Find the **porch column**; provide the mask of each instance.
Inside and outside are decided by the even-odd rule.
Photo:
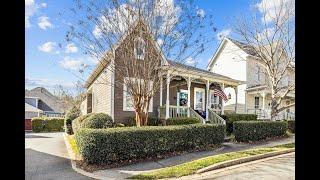
[[[188,109],[188,117],[190,117],[190,113],[191,103],[191,79],[189,76],[188,78],[187,84],[188,88],[188,99],[187,103]]]
[[[265,110],[265,92],[263,92],[262,95],[262,109]]]
[[[222,101],[221,114],[224,115],[224,107],[225,103],[223,99]],[[225,86],[223,82],[222,85],[221,89],[224,93]]]
[[[169,117],[169,103],[170,105],[169,98],[169,90],[170,86],[169,88],[170,84],[170,72],[167,72],[167,77],[166,82],[167,86],[166,91],[166,119],[170,118]]]
[[[238,88],[236,85],[235,90],[235,97],[236,95],[235,102],[235,113],[237,113],[238,99]]]
[[[160,75],[160,106],[164,105],[163,104],[163,99],[162,95],[163,87],[163,80],[161,72]]]
[[[206,95],[207,99],[206,97],[206,104],[205,102],[206,106],[206,121],[210,120],[209,119],[209,94],[210,84],[209,80],[207,80],[206,85],[206,91],[207,97]]]

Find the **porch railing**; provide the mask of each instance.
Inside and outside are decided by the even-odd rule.
[[[198,119],[203,123],[205,123],[205,119],[203,118],[196,112],[191,108],[184,106],[176,106],[170,105],[169,108],[169,117],[188,117],[188,113],[190,113],[190,117],[194,117]],[[160,106],[158,109],[160,119],[165,119],[166,111],[166,107],[164,106]]]
[[[209,114],[208,118],[211,123],[216,124],[224,124],[225,126],[226,122],[226,121],[217,114],[213,109],[209,108],[207,109],[209,110],[208,113],[209,111],[208,116]]]

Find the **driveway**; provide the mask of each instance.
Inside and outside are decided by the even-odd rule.
[[[261,179],[266,180],[291,180],[295,179],[295,153],[287,154],[254,162],[247,163],[237,166],[226,168],[205,173],[199,175],[195,175],[184,178],[179,179],[196,179],[207,180],[211,179],[218,180],[257,180]]]
[[[87,180],[91,178],[79,174],[72,169],[70,160],[68,158],[68,154],[64,142],[63,133],[25,133],[25,179],[29,180],[38,180],[51,179],[49,180],[58,179],[67,179]]]

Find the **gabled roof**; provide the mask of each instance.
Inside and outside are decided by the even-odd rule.
[[[25,98],[30,98],[30,97],[34,98],[38,98],[39,99],[46,104],[52,109],[56,112],[64,112],[65,110],[63,105],[64,105],[62,101],[60,101],[57,97],[52,94],[46,89],[42,87],[36,87],[36,88],[26,91],[25,92]]]
[[[105,56],[101,61],[100,59],[99,63],[92,72],[87,80],[84,85],[85,88],[88,88],[101,73],[106,66],[110,63],[112,58],[114,58],[114,51],[121,45],[128,35],[130,35],[134,30],[137,26],[141,24],[145,26],[147,30],[147,33],[148,31],[150,35],[151,33],[149,26],[145,23],[143,19],[140,18],[135,22],[121,38],[118,42],[116,42],[109,51],[107,51]],[[151,42],[159,52],[165,64],[166,63],[167,63],[165,56],[164,56],[162,51],[157,42],[155,41],[153,37],[150,39],[152,39]]]
[[[241,82],[239,83],[243,83],[242,81],[236,80],[226,76],[219,74],[206,70],[202,69],[187,65],[174,61],[170,60],[167,60],[167,61],[169,64],[171,66],[183,69],[190,71],[201,73],[211,76],[227,80]]]
[[[253,47],[245,43],[241,42],[240,41],[229,38],[228,39],[236,45],[245,52],[249,55],[254,56],[258,55],[256,54]]]
[[[27,103],[25,103],[25,111],[30,112],[43,112],[43,111]]]

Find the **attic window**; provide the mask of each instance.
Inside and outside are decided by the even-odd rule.
[[[145,41],[140,37],[139,37],[135,39],[134,44],[134,49],[135,57],[140,60],[143,60],[144,59],[145,51]]]

